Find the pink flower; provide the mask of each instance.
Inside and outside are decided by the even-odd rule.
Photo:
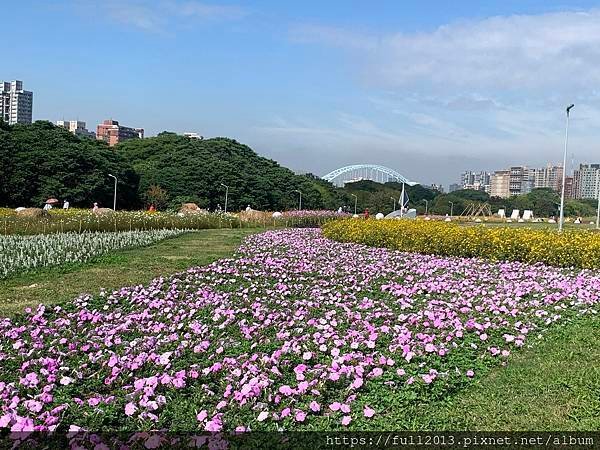
[[[470,378],[474,377],[474,375],[475,375],[473,370],[467,370],[466,375],[466,376]]]
[[[304,422],[304,421],[306,417],[306,413],[302,411],[298,411],[296,414],[295,419],[297,422]]]
[[[207,417],[208,415],[207,410],[201,410],[197,415],[197,419],[199,422],[203,422]]]
[[[332,411],[336,411],[340,410],[341,404],[339,402],[335,402],[331,404],[330,403],[329,407]]]
[[[282,418],[289,416],[291,412],[290,408],[284,408],[286,409],[282,410],[281,415]]]
[[[137,409],[137,408],[134,404],[134,403],[129,402],[125,407],[125,414],[128,416],[130,416],[134,414]]]
[[[0,428],[4,428],[8,426],[10,424],[11,420],[11,415],[7,414],[0,416]]]
[[[307,366],[304,364],[299,364],[294,368],[294,372],[298,373],[302,373],[306,370]]]
[[[317,412],[320,411],[321,407],[320,406],[316,401],[312,401],[309,406],[310,408],[313,412]]]
[[[261,422],[267,419],[269,415],[269,413],[265,411],[262,411],[257,418],[257,421]]]
[[[426,374],[421,376],[423,377],[422,378],[426,384],[430,384],[434,379],[435,377],[434,375]]]
[[[213,419],[207,423],[205,427],[205,431],[217,432],[222,430],[222,425],[221,420],[217,417],[213,417]]]
[[[287,385],[284,385],[279,388],[279,392],[284,395],[286,395],[288,396],[293,394],[293,391],[291,387]]]
[[[351,386],[352,388],[356,389],[360,388],[363,384],[363,379],[361,378],[356,378],[353,382]]]
[[[373,377],[378,377],[382,375],[383,374],[383,370],[381,368],[377,367],[373,369],[370,375]]]
[[[310,360],[312,357],[312,352],[306,351],[308,352],[304,352],[303,357],[304,360]]]
[[[365,405],[364,408],[363,413],[365,417],[370,418],[375,414],[375,411],[367,405]]]
[[[29,411],[36,413],[40,412],[43,406],[41,402],[34,400],[27,400],[24,404]]]
[[[349,416],[344,416],[341,421],[342,425],[345,426],[349,425],[349,424],[351,421],[351,417]]]

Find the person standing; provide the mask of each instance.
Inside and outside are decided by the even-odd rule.
[[[70,205],[69,201],[65,199],[63,205],[63,210],[68,210],[70,206]]]

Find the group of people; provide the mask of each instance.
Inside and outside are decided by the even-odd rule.
[[[53,204],[48,202],[44,204],[43,210],[48,211],[52,209],[53,208]],[[64,210],[68,210],[70,208],[70,204],[68,200],[64,200],[63,204],[63,208]]]

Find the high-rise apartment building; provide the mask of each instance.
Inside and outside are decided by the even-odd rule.
[[[67,129],[72,133],[80,137],[96,138],[96,134],[86,129],[86,122],[77,120],[73,121],[68,121],[60,120],[56,122],[57,127],[58,125]]]
[[[528,168],[524,166],[514,166],[509,169],[509,195],[512,196],[520,195],[529,193],[532,188],[532,181],[530,178],[530,173]]]
[[[600,164],[580,164],[579,168],[574,171],[573,184],[574,198],[597,198],[600,182]],[[567,190],[565,190],[565,195],[567,194]]]
[[[9,124],[28,124],[32,123],[33,92],[23,90],[23,82],[18,80],[8,82],[0,82],[0,119]]]
[[[463,188],[462,187],[461,184],[455,183],[453,183],[449,185],[449,193],[454,192],[459,190]]]
[[[571,198],[569,199],[575,198],[574,181],[574,177],[570,176],[566,176],[565,179],[565,198]],[[559,193],[562,188],[562,180],[561,180],[559,188]]]
[[[533,168],[529,169],[529,177],[532,188],[550,188],[560,193],[562,186],[562,178],[563,170],[561,166],[554,166],[550,164],[543,168]]]
[[[491,175],[489,172],[481,171],[480,172],[466,171],[461,174],[461,189],[468,189],[484,191],[488,193],[490,192],[490,179]]]
[[[108,143],[111,147],[122,141],[130,139],[144,138],[144,129],[140,128],[132,128],[123,126],[117,121],[111,120],[104,120],[103,123],[97,126],[97,130],[96,137],[98,140],[102,140]]]
[[[508,198],[511,194],[509,187],[510,187],[511,174],[511,170],[503,170],[499,171],[496,171],[491,175],[490,180],[490,196],[495,197]]]

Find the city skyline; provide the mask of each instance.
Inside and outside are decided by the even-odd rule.
[[[381,1],[375,9],[355,1],[284,5],[270,1],[212,3],[192,1],[109,1],[100,3],[85,1],[29,2],[4,6],[9,18],[21,8],[32,5],[28,20],[33,32],[6,50],[3,80],[23,80],[28,90],[35,92],[34,120],[82,120],[92,127],[108,117],[146,129],[148,137],[164,130],[231,137],[296,171],[323,174],[341,166],[359,163],[377,163],[393,168],[409,178],[427,184],[456,182],[456,175],[465,169],[482,170],[519,164],[542,167],[549,161],[560,162],[564,136],[564,107],[572,101],[576,106],[572,113],[569,160],[593,163],[600,112],[595,65],[600,59],[600,12],[593,2],[504,2],[493,6],[464,1],[450,12],[434,6]],[[22,23],[7,21],[3,26],[6,32],[17,32]],[[48,43],[40,49],[40,38]]]

